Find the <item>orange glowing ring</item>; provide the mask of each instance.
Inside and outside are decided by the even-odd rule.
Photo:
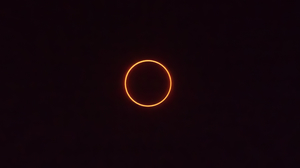
[[[127,72],[125,77],[124,84],[125,90],[129,98],[136,104],[143,107],[152,107],[156,106],[160,104],[164,101],[166,100],[166,99],[169,95],[172,87],[172,83],[171,76],[169,72],[165,66],[158,62],[153,60],[143,60],[141,61],[140,61],[131,66],[129,70]],[[127,78],[131,70],[137,65],[141,63],[145,63],[143,62],[150,62],[155,63],[159,65],[164,68],[168,75],[170,84],[169,87],[168,93],[166,95],[162,100],[157,103],[153,104],[146,105],[144,104],[139,103],[132,98],[129,93],[127,87]]]

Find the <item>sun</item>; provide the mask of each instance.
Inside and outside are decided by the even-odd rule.
[[[130,99],[132,101],[136,104],[143,107],[153,107],[158,105],[165,101],[169,95],[171,91],[172,85],[172,81],[171,76],[168,70],[164,65],[157,61],[153,60],[143,60],[139,61],[130,67],[125,76],[124,85],[126,93]],[[163,99],[156,103],[152,104],[142,104],[133,99],[130,95],[127,88],[127,79],[130,72],[136,65],[143,63],[146,63],[144,62],[149,62],[154,63],[160,65],[163,69],[164,67],[164,69],[168,75],[169,79],[169,87],[168,91],[166,95]]]

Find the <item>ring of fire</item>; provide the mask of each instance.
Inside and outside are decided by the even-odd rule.
[[[171,76],[169,72],[166,67],[162,64],[154,60],[144,60],[140,61],[131,66],[127,72],[125,77],[124,84],[125,89],[126,93],[130,99],[132,101],[136,104],[143,107],[153,107],[158,105],[165,101],[166,99],[169,95],[172,87],[172,83]],[[155,63],[159,65],[164,68],[164,69],[167,73],[169,78],[169,89],[166,95],[162,100],[157,103],[153,104],[147,104],[149,105],[143,104],[142,104],[133,99],[130,95],[127,88],[127,79],[130,72],[136,65],[143,63],[145,63],[146,62],[150,62]]]

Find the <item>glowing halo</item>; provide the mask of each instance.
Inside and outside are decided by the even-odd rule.
[[[140,61],[131,66],[127,72],[125,77],[124,84],[125,89],[126,93],[131,100],[136,104],[143,107],[153,107],[158,105],[162,103],[162,102],[166,100],[166,99],[169,95],[172,87],[172,83],[171,76],[169,72],[165,66],[158,62],[154,60],[143,60],[141,61]],[[143,62],[150,62],[155,63],[159,65],[164,68],[164,69],[167,73],[169,78],[169,81],[170,83],[168,92],[164,98],[160,101],[158,103],[146,105],[144,104],[142,104],[134,100],[130,95],[127,88],[127,78],[131,70],[137,65],[141,63],[145,63]]]

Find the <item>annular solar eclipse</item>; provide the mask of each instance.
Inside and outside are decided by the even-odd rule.
[[[169,95],[171,91],[172,85],[172,81],[171,76],[169,72],[165,66],[159,62],[154,60],[141,60],[132,65],[127,72],[125,77],[124,84],[125,90],[127,95],[130,99],[131,101],[140,106],[145,107],[153,107],[158,105],[162,103],[166,100]],[[138,100],[134,100],[130,94],[127,87],[127,82],[128,76],[130,72],[133,68],[139,64],[143,63],[147,62],[148,62],[157,64],[161,66],[166,72],[168,76],[169,80],[169,88],[167,93],[163,99],[158,101],[157,103],[151,104],[143,104],[138,102]]]

